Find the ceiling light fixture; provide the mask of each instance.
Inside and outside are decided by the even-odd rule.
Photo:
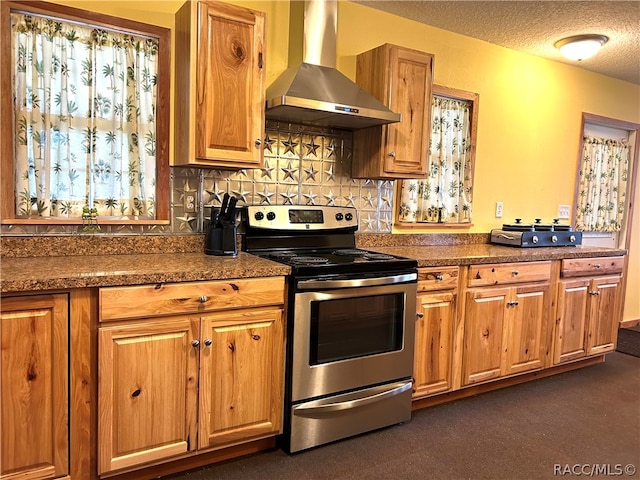
[[[605,42],[609,41],[607,36],[595,34],[587,34],[583,35],[580,35],[568,37],[557,41],[554,45],[564,56],[570,60],[579,61],[587,59],[594,55]]]

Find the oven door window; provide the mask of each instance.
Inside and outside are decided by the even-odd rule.
[[[333,299],[311,302],[310,365],[316,365],[354,358],[402,350],[403,345],[404,293],[394,293],[381,295]]]

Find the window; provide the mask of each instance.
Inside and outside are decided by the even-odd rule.
[[[55,5],[44,7],[40,2],[35,10],[28,2],[2,2],[2,41],[9,45],[11,54],[3,57],[2,86],[13,91],[2,93],[2,123],[12,121],[12,127],[2,130],[15,132],[2,147],[2,187],[13,194],[3,196],[2,213],[3,223],[80,223],[87,209],[93,209],[102,223],[161,223],[168,220],[168,144],[169,33],[167,29]]]
[[[397,223],[404,226],[417,225],[471,225],[474,164],[479,96],[475,93],[434,85],[432,99],[432,128],[428,156],[428,171],[426,179],[404,180],[400,182],[399,197],[397,204]]]

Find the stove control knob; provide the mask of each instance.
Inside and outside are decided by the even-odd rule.
[[[276,214],[273,212],[268,212],[266,216],[267,218],[267,220],[272,221],[276,218]]]
[[[353,219],[353,215],[350,213],[346,213],[345,218],[347,221],[351,221]]]
[[[536,236],[538,235],[533,235],[532,238],[532,243],[537,244],[539,240],[540,239]]]
[[[337,221],[339,221],[343,220],[343,214],[341,213],[336,213],[335,217]]]
[[[573,243],[577,240],[576,239],[575,235],[571,235],[569,239],[570,242]]]
[[[551,238],[552,243],[557,243],[558,239],[559,238],[555,235],[554,234]]]
[[[264,213],[259,211],[255,213],[254,218],[258,221],[260,221],[264,219]]]

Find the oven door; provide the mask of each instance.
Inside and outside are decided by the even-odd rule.
[[[358,279],[298,280],[294,301],[293,333],[291,371],[291,400],[294,402],[412,377],[417,285],[415,272],[374,278]]]

